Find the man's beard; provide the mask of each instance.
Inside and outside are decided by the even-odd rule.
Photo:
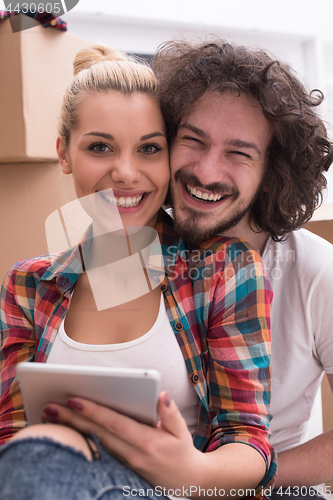
[[[242,210],[238,211],[231,216],[228,220],[221,222],[218,221],[210,227],[209,222],[209,214],[199,212],[188,207],[187,206],[188,217],[182,221],[177,218],[177,211],[174,210],[174,227],[177,233],[178,233],[182,236],[184,240],[190,243],[198,243],[209,240],[212,237],[218,234],[225,233],[229,230],[237,225],[248,213],[251,209],[253,203],[251,202]],[[207,219],[207,223],[204,227],[204,220]]]
[[[174,227],[177,233],[181,235],[186,242],[197,244],[201,242],[209,240],[213,236],[226,232],[236,226],[250,211],[257,197],[257,192],[246,206],[234,211],[228,219],[220,221],[216,221],[211,226],[209,221],[212,215],[210,211],[199,211],[187,206],[185,209],[188,215],[185,219],[181,220],[178,216],[177,209],[173,208],[174,216]],[[202,187],[210,191],[217,193],[226,191],[225,185],[216,183],[204,187],[197,178],[192,174],[180,171],[176,171],[175,181],[181,180],[197,187]],[[232,194],[235,200],[239,194],[237,189]],[[171,199],[174,200],[174,193],[171,185]],[[173,201],[172,206],[177,206]]]

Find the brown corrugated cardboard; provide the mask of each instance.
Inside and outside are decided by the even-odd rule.
[[[56,161],[55,143],[57,131],[57,124],[63,91],[73,74],[72,65],[76,52],[81,48],[86,46],[88,42],[67,32],[63,32],[50,28],[44,28],[39,24],[29,30],[13,33],[8,19],[0,23],[0,94],[2,99],[1,110],[0,135],[0,163],[40,161]]]
[[[320,220],[316,221],[311,221],[307,224],[306,228],[315,234],[316,234],[333,244],[333,220]]]

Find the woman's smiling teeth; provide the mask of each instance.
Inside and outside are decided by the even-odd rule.
[[[215,194],[211,193],[209,194],[205,192],[200,191],[199,189],[186,184],[186,189],[192,198],[207,202],[216,202],[221,200],[227,195]]]
[[[123,208],[134,207],[138,205],[139,205],[143,198],[144,194],[143,194],[139,196],[132,196],[122,197],[110,196],[104,192],[101,192],[101,196],[110,204],[114,206],[122,207]]]

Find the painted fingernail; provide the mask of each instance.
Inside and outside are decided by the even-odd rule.
[[[47,423],[56,423],[58,422],[57,417],[45,414],[41,417],[42,422]]]
[[[76,410],[81,411],[84,409],[83,405],[80,403],[74,400],[69,399],[66,403],[66,405]]]
[[[171,402],[171,399],[168,393],[167,393],[164,400],[164,403],[166,407],[169,407]]]
[[[50,407],[46,407],[43,411],[48,415],[53,416],[58,416],[58,412],[57,410]]]

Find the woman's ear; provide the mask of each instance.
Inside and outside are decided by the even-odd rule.
[[[57,154],[59,159],[60,164],[62,168],[62,171],[67,175],[72,173],[71,170],[68,157],[68,149],[64,147],[63,140],[61,137],[58,137],[56,143]]]

